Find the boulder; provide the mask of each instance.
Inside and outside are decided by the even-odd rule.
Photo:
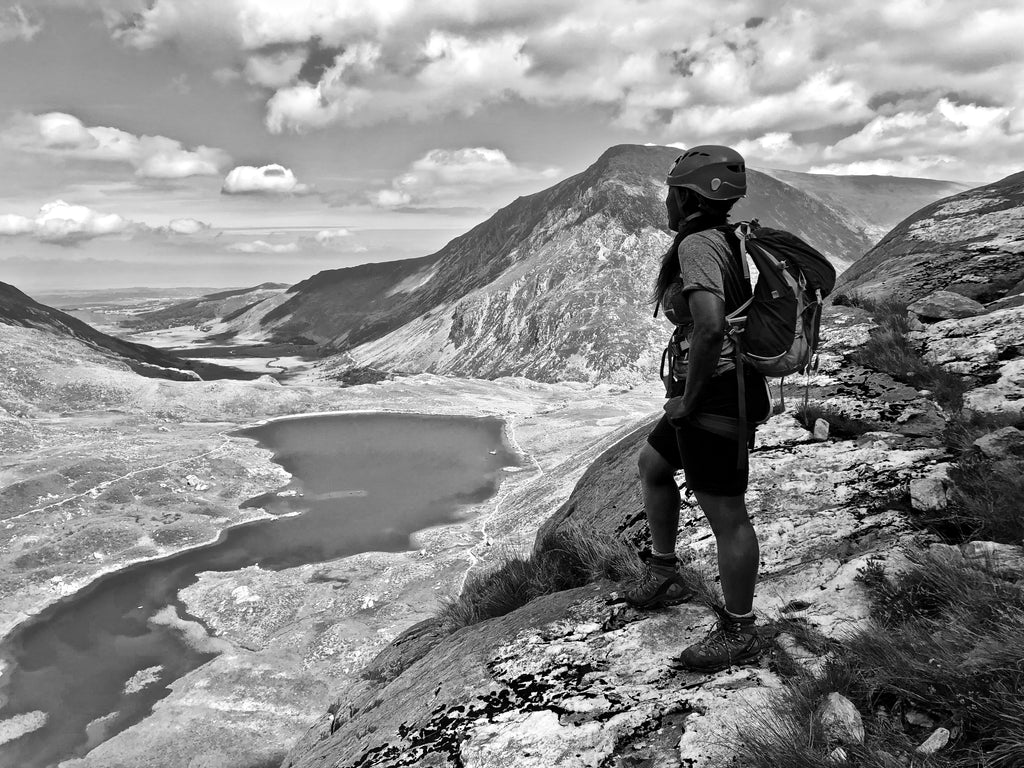
[[[865,733],[862,716],[851,701],[838,692],[832,692],[824,699],[815,712],[814,719],[828,744],[863,744]]]
[[[966,562],[977,567],[983,568],[1001,576],[1012,578],[1018,578],[1024,575],[1024,547],[1010,544],[1005,544],[989,541],[973,541],[961,545],[960,549]]]
[[[937,290],[910,304],[907,310],[922,320],[931,321],[965,318],[982,314],[986,312],[986,308],[980,303],[961,294],[945,290]]]
[[[1024,455],[1024,433],[1012,426],[1008,426],[985,435],[974,441],[973,447],[980,451],[986,458],[995,461]]]
[[[1011,579],[1019,579],[1024,577],[1024,547],[988,541],[972,541],[959,546],[934,543],[929,546],[929,552],[946,560],[952,564],[968,566],[984,570],[1001,577]]]

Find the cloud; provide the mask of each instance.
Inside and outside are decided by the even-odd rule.
[[[511,189],[533,188],[549,183],[559,176],[559,170],[554,168],[536,170],[516,165],[499,149],[480,147],[452,149],[433,149],[412,163],[408,171],[395,178],[390,187],[371,193],[371,201],[377,206],[391,208],[415,206],[446,207],[462,207],[478,205],[492,196],[506,201]]]
[[[299,246],[297,242],[279,243],[272,243],[262,240],[256,240],[249,242],[241,242],[233,243],[227,246],[226,250],[234,252],[250,254],[275,254],[294,253],[299,250]]]
[[[187,149],[178,141],[162,136],[139,136],[111,127],[88,127],[73,115],[57,112],[38,114],[16,114],[0,131],[0,144],[24,152],[102,162],[123,163],[133,166],[137,177],[147,179],[179,179],[191,176],[219,175],[223,167],[230,163],[230,158],[223,150],[204,146]]]
[[[178,218],[170,221],[166,229],[172,233],[182,235],[194,235],[209,231],[211,229],[211,225],[205,222],[190,218]]]
[[[10,42],[15,40],[30,41],[41,31],[43,26],[42,21],[29,16],[21,4],[16,4],[8,8],[0,10],[0,43]]]
[[[120,18],[113,34],[126,45],[144,50],[166,44],[221,52],[210,65],[222,80],[233,71],[266,95],[265,124],[271,132],[308,131],[334,124],[355,126],[435,120],[478,113],[497,103],[522,103],[553,109],[588,108],[615,126],[669,142],[755,145],[765,137],[790,135],[792,164],[870,163],[869,159],[824,156],[843,137],[856,135],[877,119],[925,112],[946,98],[956,105],[1009,110],[996,144],[1016,152],[1024,120],[1024,49],[1018,37],[1024,25],[1024,5],[1014,0],[981,0],[968,6],[956,0],[881,0],[841,5],[814,0],[778,4],[757,0],[687,6],[685,24],[670,24],[680,14],[676,0],[623,3],[616,0],[527,0],[510,4],[479,0],[398,2],[314,0],[294,6],[270,0],[152,0],[143,12]],[[942,172],[969,173],[974,158],[989,167],[984,146],[966,145],[951,153],[941,147],[905,153],[908,168],[940,167],[921,158],[950,156]],[[396,188],[381,197],[387,205],[402,205],[406,192]],[[787,161],[778,143],[758,150]],[[944,136],[966,135],[959,129],[938,131]]]
[[[10,237],[27,236],[42,242],[57,245],[72,246],[87,240],[108,236],[120,236],[126,238],[155,237],[161,239],[176,236],[194,237],[203,234],[217,234],[210,224],[191,218],[172,219],[166,226],[154,227],[127,219],[117,214],[100,212],[86,206],[71,204],[62,200],[55,200],[42,206],[35,216],[29,217],[16,214],[0,214],[0,236]]]
[[[31,235],[40,241],[60,245],[72,245],[85,240],[103,236],[124,233],[136,225],[116,214],[104,214],[83,206],[69,204],[62,200],[57,200],[42,206],[38,214],[32,218],[10,214],[0,216],[0,236]]]
[[[221,193],[229,195],[258,194],[297,195],[308,194],[311,190],[307,185],[299,183],[292,171],[278,164],[272,164],[260,167],[239,166],[231,170],[223,182]]]
[[[326,246],[337,244],[352,237],[352,232],[345,228],[330,229],[320,230],[313,236],[313,240],[319,245]]]

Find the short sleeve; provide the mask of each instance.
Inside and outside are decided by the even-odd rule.
[[[684,239],[679,247],[680,275],[684,294],[696,290],[706,290],[725,302],[725,264],[722,246],[704,232],[689,236]]]

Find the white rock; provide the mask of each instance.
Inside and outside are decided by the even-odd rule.
[[[865,732],[861,715],[853,703],[838,692],[831,692],[819,706],[815,713],[815,719],[822,731],[827,743],[852,744],[862,744],[865,737]]]
[[[939,464],[934,467],[923,477],[911,480],[909,484],[909,489],[913,508],[920,511],[936,511],[946,509],[953,484],[949,474],[951,464]]]
[[[905,721],[911,725],[920,727],[933,728],[935,725],[935,721],[927,715],[916,710],[908,710],[904,715]]]
[[[836,747],[827,755],[827,760],[832,763],[845,763],[848,759],[848,753],[841,747]]]
[[[920,754],[930,755],[936,753],[948,744],[951,735],[949,730],[945,728],[937,728],[927,740],[917,747],[916,752]]]
[[[830,426],[829,422],[824,419],[820,418],[815,421],[813,432],[814,439],[821,441],[825,441],[829,439]]]

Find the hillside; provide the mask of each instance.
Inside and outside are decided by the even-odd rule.
[[[808,173],[769,169],[762,172],[803,192],[828,206],[852,227],[863,232],[872,242],[876,242],[901,221],[925,206],[939,199],[960,193],[976,185],[957,182],[915,178],[872,175],[840,175]]]
[[[129,316],[122,321],[122,326],[133,331],[149,331],[183,325],[201,326],[219,320],[229,320],[262,301],[278,294],[289,286],[281,283],[264,283],[253,287],[214,292],[168,306],[161,309]]]
[[[610,148],[588,169],[536,194],[520,198],[434,254],[420,259],[321,272],[228,322],[214,327],[214,332],[260,334],[274,342],[304,336],[343,354],[339,367],[357,365],[490,378],[505,375],[522,375],[542,380],[592,380],[618,374],[627,378],[649,371],[666,326],[650,318],[649,291],[659,257],[670,241],[664,229],[664,174],[679,152],[673,148],[624,145]],[[765,174],[750,171],[749,195],[737,206],[734,219],[753,218],[793,230],[827,253],[841,270],[870,248],[870,241],[818,200]]]
[[[837,293],[871,296],[893,295],[910,302],[940,289],[957,293],[984,303],[1020,295],[1024,290],[1024,171],[992,183],[944,199],[926,206],[903,221],[858,262],[840,277]]]
[[[56,309],[37,302],[13,286],[0,282],[0,323],[44,330],[62,337],[69,337],[127,365],[138,374],[149,377],[186,380],[205,379],[253,379],[259,376],[229,367],[189,360],[153,347],[123,340],[98,331],[84,322]]]

